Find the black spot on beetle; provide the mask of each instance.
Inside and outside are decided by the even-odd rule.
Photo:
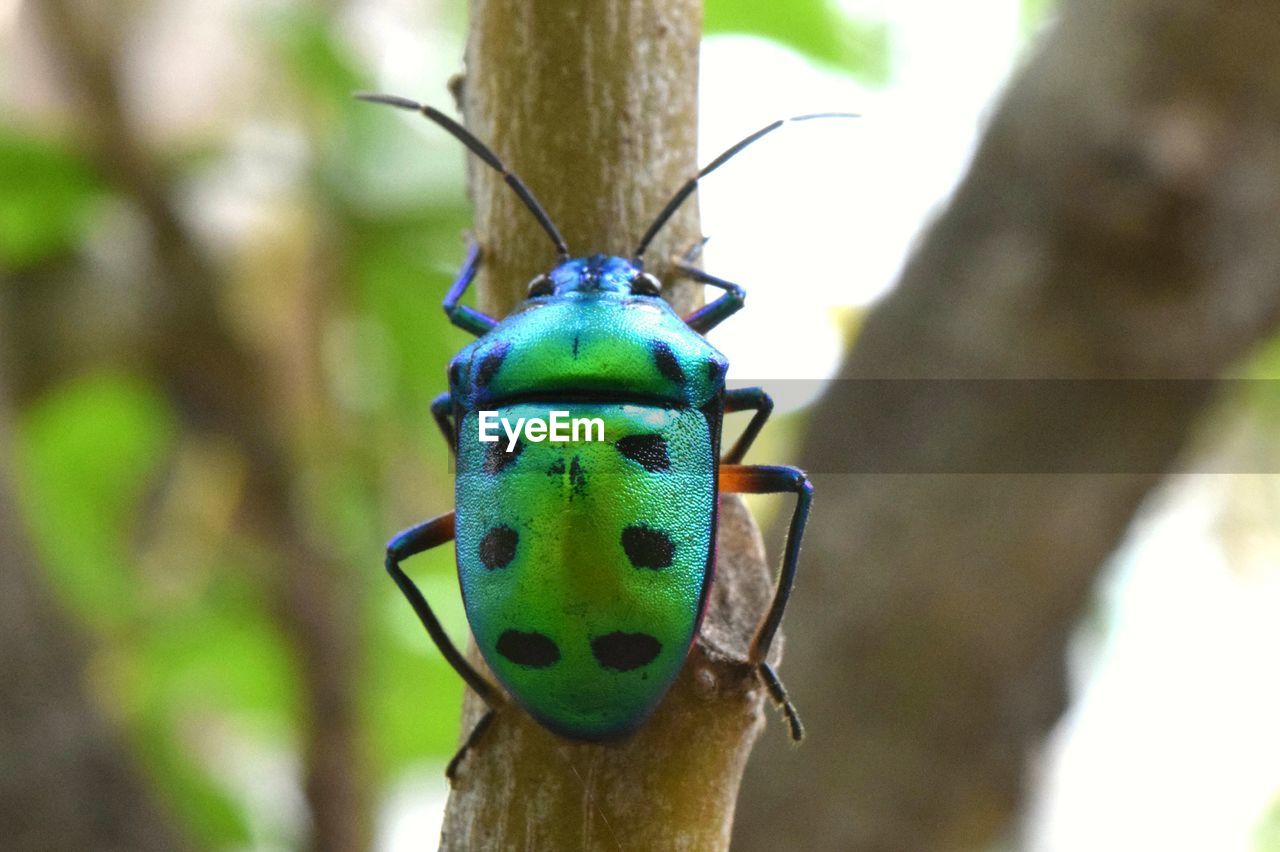
[[[487,386],[495,376],[509,352],[511,347],[509,343],[504,342],[496,345],[484,355],[476,371],[476,384],[482,387]]]
[[[672,566],[676,546],[666,533],[645,526],[633,525],[623,529],[621,536],[621,543],[628,558],[635,567],[656,570]]]
[[[638,463],[648,471],[652,472],[667,471],[670,467],[667,442],[662,436],[654,434],[637,434],[623,437],[616,442],[615,447],[624,456]]]
[[[571,499],[586,494],[587,476],[578,456],[574,455],[567,467],[563,458],[558,458],[547,467],[547,475],[551,477],[562,477],[568,472],[568,479],[569,495]]]
[[[579,457],[575,455],[572,459],[569,469],[569,478],[572,496],[580,496],[585,494],[587,479],[584,470],[579,461]]]
[[[573,358],[577,358],[579,354],[580,344],[580,336],[575,335],[573,340],[572,349],[572,354]]]
[[[652,344],[652,353],[658,370],[666,378],[676,383],[685,383],[685,374],[669,345],[661,341],[657,341]]]
[[[723,362],[712,359],[707,361],[706,367],[709,381],[713,384],[717,383],[724,377],[726,365]]]
[[[518,665],[534,668],[545,668],[560,660],[560,652],[554,641],[544,634],[536,632],[526,632],[509,629],[501,634],[496,644],[496,650],[510,661]]]
[[[591,642],[592,653],[603,667],[616,671],[623,672],[633,670],[649,664],[658,656],[662,649],[661,643],[651,635],[643,633],[628,633],[619,631],[594,638]]]
[[[525,448],[524,442],[518,439],[509,452],[505,438],[500,437],[498,441],[486,444],[483,471],[489,474],[495,474],[500,472],[515,461]]]
[[[486,568],[493,570],[505,567],[513,560],[519,538],[518,533],[510,527],[505,525],[498,525],[489,530],[482,539],[479,545],[479,556]]]

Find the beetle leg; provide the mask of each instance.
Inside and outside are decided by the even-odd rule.
[[[453,325],[468,331],[477,336],[482,336],[496,325],[498,321],[477,310],[458,303],[474,279],[480,264],[482,252],[478,242],[472,240],[462,266],[455,280],[446,295],[442,306]]]
[[[472,748],[476,745],[490,726],[496,713],[493,709],[488,709],[481,717],[465,741],[452,758],[446,768],[446,777],[452,784],[456,779],[458,767]]]
[[[493,709],[504,703],[497,688],[473,668],[448,637],[420,590],[398,565],[403,560],[452,540],[455,534],[455,514],[451,512],[401,532],[388,544],[385,563],[386,569],[411,605],[427,632],[446,660],[464,681]]]
[[[401,569],[399,563],[405,559],[452,540],[455,534],[455,514],[451,512],[401,532],[387,546],[386,569],[410,603],[429,635],[451,666],[489,707],[448,765],[445,776],[452,782],[455,778],[458,767],[468,752],[479,740],[492,721],[495,709],[504,703],[496,687],[475,670],[448,637],[419,589]]]
[[[766,660],[769,648],[780,624],[794,583],[801,542],[811,506],[813,489],[806,475],[795,467],[726,464],[719,467],[720,491],[728,493],[751,493],[755,494],[794,493],[797,499],[787,536],[781,570],[771,606],[754,633],[748,654],[748,662],[756,667],[758,675],[772,698],[782,709],[789,723],[792,739],[798,741],[803,737],[803,728],[794,707],[776,674]]]
[[[723,295],[698,309],[684,319],[687,326],[702,335],[745,306],[746,291],[739,285],[709,274],[682,259],[674,259],[673,268],[682,275],[698,282],[719,288],[725,291]]]
[[[757,671],[775,705],[781,709],[788,723],[790,737],[793,742],[799,743],[804,739],[805,729],[793,704],[785,688],[770,664],[762,660],[757,665]]]
[[[432,414],[441,432],[449,447],[451,453],[456,454],[456,436],[452,419],[452,402],[450,393],[446,391],[434,398],[430,406]]]
[[[750,410],[755,412],[744,431],[722,459],[722,463],[739,464],[771,415],[774,405],[771,396],[760,387],[727,390],[724,397],[724,410],[726,414]]]

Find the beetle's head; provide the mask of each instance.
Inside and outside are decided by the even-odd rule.
[[[586,257],[572,258],[561,262],[549,272],[538,276],[529,284],[528,295],[531,300],[553,296],[614,294],[622,296],[644,296],[657,298],[660,294],[661,285],[655,276],[644,272],[636,262],[621,257],[598,254]]]
[[[498,324],[458,353],[450,366],[450,391],[455,402],[466,407],[495,407],[519,400],[621,399],[631,403],[656,402],[660,404],[702,406],[722,393],[727,362],[709,343],[691,329],[661,297],[655,281],[636,262],[615,256],[595,255],[562,261],[535,280],[528,299]]]

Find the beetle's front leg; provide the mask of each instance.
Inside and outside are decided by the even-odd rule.
[[[693,260],[697,257],[706,241],[705,238],[698,242],[684,255],[672,260],[672,266],[680,274],[700,283],[716,287],[725,291],[723,295],[698,309],[685,318],[685,323],[693,330],[704,335],[721,322],[742,308],[745,303],[746,292],[741,286],[709,274],[693,265]]]
[[[451,512],[404,531],[391,540],[387,547],[385,567],[418,616],[425,629],[445,659],[471,689],[475,691],[489,708],[449,764],[445,774],[452,781],[461,761],[490,725],[495,710],[505,703],[499,691],[470,664],[449,638],[420,590],[399,566],[402,560],[453,540],[456,528],[455,513]]]
[[[482,336],[494,327],[497,323],[495,319],[475,309],[459,304],[460,300],[473,281],[478,270],[482,257],[482,251],[478,242],[472,240],[462,266],[454,282],[447,293],[442,306],[453,325],[468,331],[477,336]]]
[[[797,499],[787,536],[780,574],[771,605],[754,634],[748,653],[748,663],[756,667],[758,675],[772,698],[781,708],[789,723],[791,738],[798,743],[805,735],[799,717],[776,673],[766,659],[771,644],[781,622],[794,582],[801,542],[811,506],[813,489],[806,475],[795,467],[726,464],[719,467],[720,491],[727,493],[747,493],[756,494],[795,493]]]

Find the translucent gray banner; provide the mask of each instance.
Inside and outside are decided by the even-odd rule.
[[[793,459],[815,474],[1156,474],[1172,470],[1185,473],[1280,473],[1280,381],[1259,379],[1147,380],[1010,380],[947,379],[767,380],[757,382],[733,380],[730,387],[761,386],[774,398],[778,415],[820,399],[819,405],[803,410],[807,433]],[[1254,416],[1276,421],[1275,449],[1270,452],[1266,441],[1255,442],[1251,452],[1180,453],[1188,439],[1187,425],[1211,400],[1245,400]],[[724,430],[726,446],[742,431],[753,412],[745,411],[726,415]],[[759,446],[748,454],[746,463],[768,464],[783,461],[762,456]],[[546,401],[547,411],[576,404]],[[1266,421],[1256,420],[1259,435],[1267,435]],[[462,440],[477,441],[477,435],[465,434]],[[605,431],[605,444],[615,439]]]

